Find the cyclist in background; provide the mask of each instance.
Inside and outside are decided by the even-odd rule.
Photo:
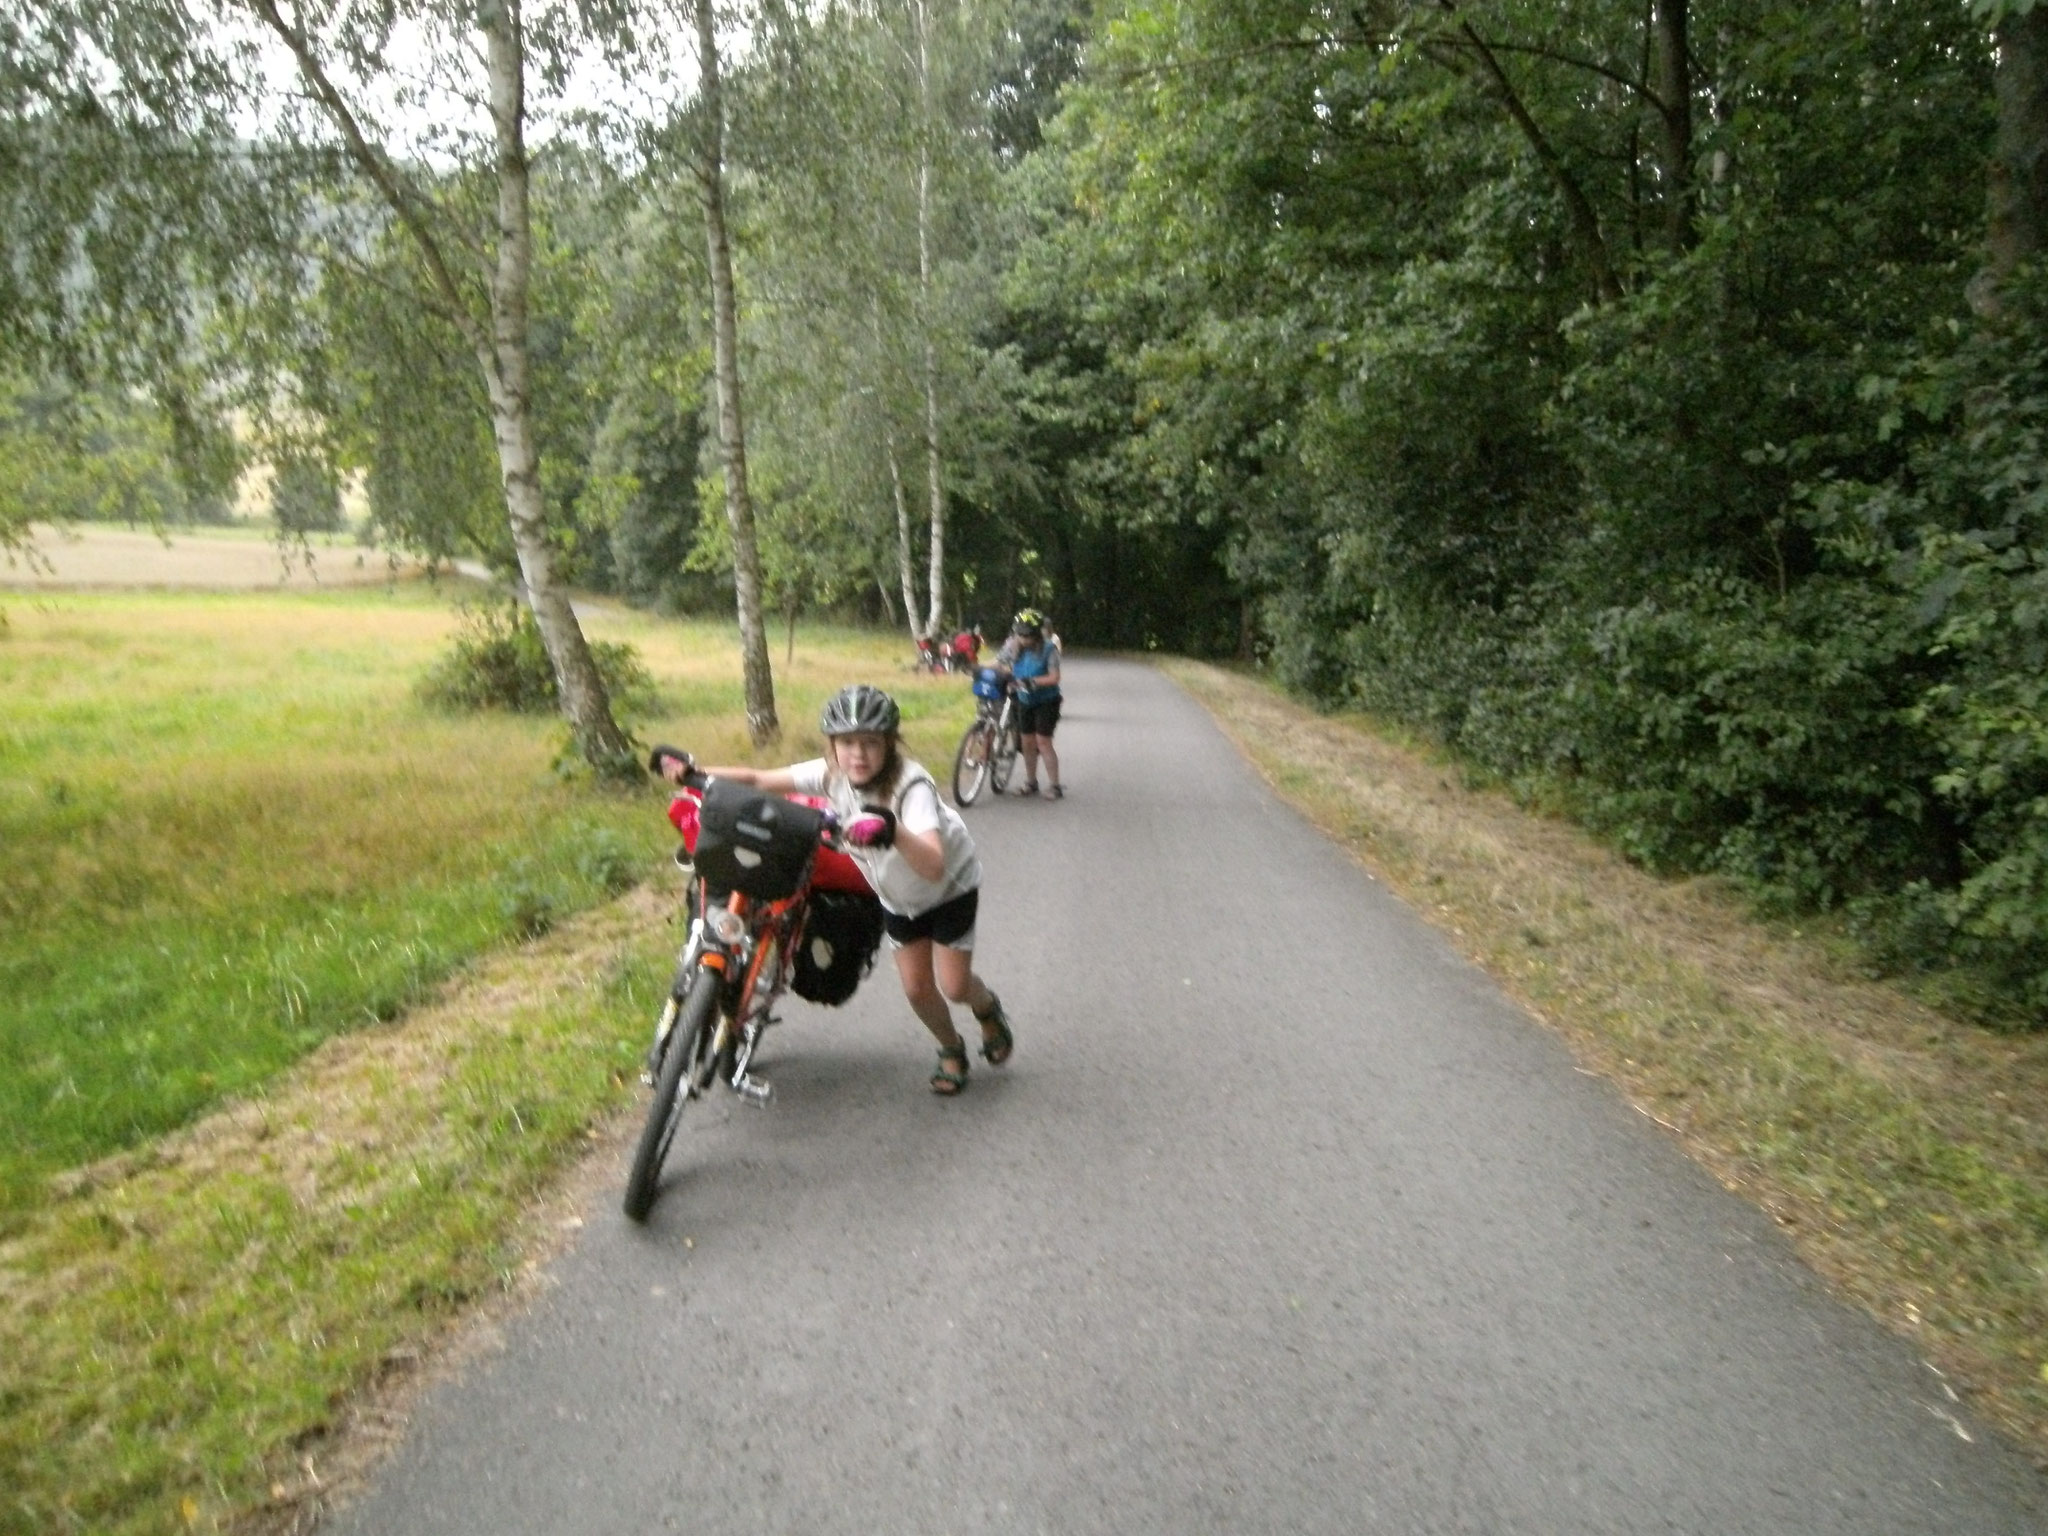
[[[825,703],[820,722],[827,756],[773,770],[739,766],[702,768],[703,773],[773,793],[796,793],[826,797],[841,821],[845,844],[880,899],[905,997],[938,1044],[938,1063],[929,1081],[933,1093],[954,1096],[968,1085],[968,1048],[954,1022],[949,1002],[965,1003],[981,1028],[981,1055],[992,1067],[1006,1064],[1015,1046],[1010,1022],[996,994],[976,975],[972,964],[981,869],[975,846],[960,815],[945,803],[929,771],[901,753],[899,707],[885,691],[864,683],[843,688]],[[677,782],[687,765],[671,757],[663,768]]]
[[[998,652],[995,665],[1009,674],[1017,690],[1020,740],[1026,776],[1016,793],[1027,797],[1039,794],[1039,762],[1043,759],[1047,775],[1046,796],[1052,799],[1064,798],[1059,763],[1053,741],[1062,703],[1060,683],[1061,654],[1056,639],[1048,639],[1045,617],[1038,609],[1025,607],[1014,616],[1011,636]]]

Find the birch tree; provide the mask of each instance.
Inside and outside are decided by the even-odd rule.
[[[877,0],[816,15],[777,13],[773,45],[748,79],[744,152],[755,169],[763,302],[772,312],[758,329],[763,347],[781,363],[802,356],[808,367],[772,366],[779,387],[766,408],[772,418],[804,416],[825,437],[862,439],[863,452],[839,447],[820,455],[854,472],[837,489],[845,515],[876,529],[913,638],[930,637],[945,621],[953,485],[962,474],[959,417],[976,363],[971,333],[995,286],[980,262],[981,221],[994,201],[993,162],[985,126],[988,90],[984,17],[948,0]]]
[[[631,760],[630,744],[613,719],[605,688],[556,569],[549,542],[533,413],[529,302],[533,256],[530,165],[526,141],[528,34],[519,0],[482,0],[471,10],[420,14],[417,19],[456,50],[466,41],[481,42],[482,94],[490,128],[483,147],[495,185],[495,220],[479,239],[448,228],[419,177],[376,141],[357,102],[345,93],[333,67],[336,61],[380,62],[391,43],[387,22],[366,36],[350,27],[353,16],[280,0],[242,0],[290,53],[308,95],[337,136],[347,161],[416,244],[432,284],[426,301],[459,332],[474,353],[488,395],[506,510],[526,595],[551,662],[565,715],[587,761],[606,766]],[[459,270],[466,254],[480,272],[482,301]],[[571,20],[560,14],[546,18],[556,28]]]
[[[572,3],[542,4],[529,14],[519,0],[423,0],[366,8],[340,0],[61,0],[42,10],[39,68],[19,72],[41,82],[49,119],[69,114],[111,124],[109,140],[139,159],[113,169],[93,203],[74,210],[79,229],[57,248],[54,313],[60,320],[76,289],[118,297],[145,258],[184,239],[215,258],[202,270],[173,258],[168,265],[194,283],[163,306],[180,317],[240,303],[246,358],[289,356],[305,288],[322,270],[349,268],[385,231],[398,230],[417,252],[423,282],[408,294],[424,320],[448,325],[473,357],[486,389],[506,515],[525,590],[554,671],[564,714],[584,758],[608,769],[631,759],[551,551],[536,436],[529,334],[533,248],[528,93],[537,38],[545,77],[559,87],[579,52],[620,52],[620,16]],[[94,260],[94,225],[168,169],[196,194],[170,206],[150,242]],[[288,392],[319,371],[317,354],[301,350],[298,367],[259,368],[247,402],[287,419],[296,407],[259,387]],[[272,84],[264,38],[287,59],[292,88]],[[218,189],[246,185],[258,193],[227,204]],[[275,203],[297,222],[258,210]]]
[[[780,735],[762,603],[762,579],[754,512],[748,485],[745,432],[738,359],[738,314],[726,213],[724,158],[724,104],[713,0],[693,0],[699,62],[699,158],[695,173],[705,225],[712,295],[714,354],[718,430],[742,649],[746,713],[754,744],[763,745]]]

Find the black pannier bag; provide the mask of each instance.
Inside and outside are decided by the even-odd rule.
[[[713,779],[706,787],[699,813],[699,829],[692,863],[714,891],[738,891],[759,899],[778,900],[795,894],[807,877],[824,820],[821,812],[731,781]]]
[[[879,900],[873,894],[820,890],[812,892],[803,936],[796,955],[791,986],[798,996],[812,1002],[836,1006],[849,1000],[873,964],[884,933],[883,912]]]

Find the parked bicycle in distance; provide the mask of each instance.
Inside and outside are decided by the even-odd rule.
[[[977,626],[960,630],[948,638],[916,637],[916,670],[933,673],[968,673],[976,670],[984,642]]]
[[[685,772],[669,813],[693,861],[687,908],[690,924],[647,1060],[654,1093],[629,1171],[622,1209],[635,1221],[645,1220],[655,1201],[662,1169],[686,1107],[722,1081],[745,1102],[764,1106],[773,1090],[749,1070],[777,1001],[793,982],[800,997],[836,1005],[852,995],[883,937],[880,908],[858,867],[839,850],[839,826],[829,810],[690,771]],[[652,766],[660,773],[663,757],[688,765],[685,755],[657,747]]]
[[[964,808],[976,801],[985,784],[992,783],[998,795],[1006,790],[1021,748],[1017,722],[1017,703],[1008,677],[991,666],[976,671],[973,687],[977,702],[977,716],[964,732],[956,752],[952,784],[955,803]]]

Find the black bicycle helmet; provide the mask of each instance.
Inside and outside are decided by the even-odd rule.
[[[828,699],[820,715],[820,731],[828,737],[859,733],[895,734],[900,726],[900,710],[892,697],[879,688],[864,683],[847,686]]]
[[[1012,627],[1013,635],[1029,638],[1042,638],[1045,626],[1045,618],[1042,612],[1036,608],[1026,607],[1018,611],[1013,618]]]

